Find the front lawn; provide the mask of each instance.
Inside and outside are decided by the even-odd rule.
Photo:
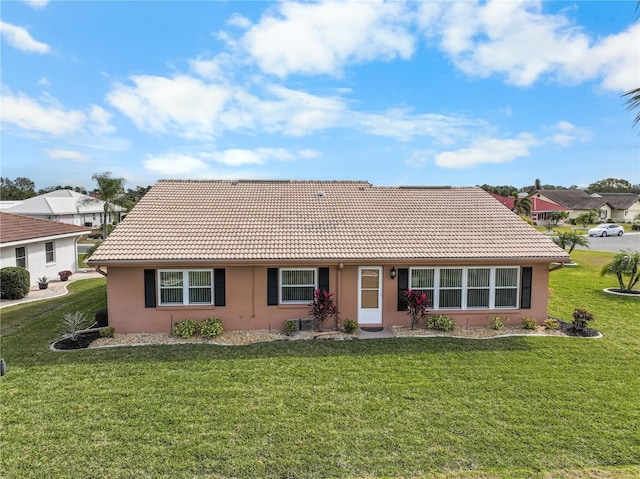
[[[49,352],[48,344],[56,338],[62,312],[80,310],[92,312],[105,306],[104,278],[71,283],[72,296],[2,310],[2,356],[7,360],[8,374],[0,380],[0,476],[32,478],[211,478],[228,477],[303,478],[346,477],[583,478],[634,478],[640,476],[640,317],[638,300],[607,295],[600,290],[613,285],[614,278],[600,278],[598,271],[614,254],[575,250],[572,255],[579,265],[552,272],[551,314],[569,319],[574,308],[586,308],[596,316],[592,326],[604,333],[603,340],[551,337],[506,338],[490,340],[414,339],[284,342],[238,347],[191,345],[117,348],[64,353]]]

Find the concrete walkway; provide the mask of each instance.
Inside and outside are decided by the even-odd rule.
[[[48,288],[44,290],[40,290],[38,285],[31,286],[28,295],[21,299],[15,300],[0,299],[0,309],[18,304],[25,303],[62,296],[68,294],[67,287],[69,283],[80,280],[101,277],[103,276],[98,273],[90,270],[82,270],[72,274],[68,281],[61,281],[58,279],[50,280],[48,284]]]

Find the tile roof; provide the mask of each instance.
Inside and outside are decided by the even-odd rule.
[[[40,238],[55,236],[69,235],[85,233],[92,230],[88,228],[57,222],[12,214],[4,212],[0,212],[0,244],[30,240]]]
[[[567,209],[563,207],[554,203],[549,202],[537,197],[529,197],[532,205],[531,212],[533,212],[565,211]],[[492,193],[488,193],[492,196],[505,206],[511,210],[513,210],[514,202],[514,197],[506,197]]]
[[[132,210],[90,259],[92,264],[126,261],[247,261],[294,260],[451,259],[478,258],[496,259],[519,258],[567,260],[569,255],[479,188],[447,187],[375,187],[366,182],[346,181],[185,181],[165,180],[157,183]]]
[[[26,199],[15,206],[3,210],[15,214],[30,215],[69,215],[81,213],[99,213],[103,212],[103,201],[71,190],[56,190],[37,196]],[[117,211],[125,210],[117,205],[114,209]]]
[[[615,209],[623,210],[628,209],[635,203],[640,201],[640,195],[632,193],[597,193],[597,195]]]

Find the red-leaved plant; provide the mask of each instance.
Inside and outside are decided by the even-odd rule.
[[[336,323],[336,329],[338,326],[338,320],[337,318],[338,312],[333,299],[334,294],[324,290],[315,290],[313,302],[310,304],[311,308],[311,313],[314,318],[314,325],[316,330],[321,330],[326,320],[333,317]]]
[[[411,330],[415,329],[419,322],[425,319],[427,315],[427,308],[429,300],[424,292],[409,290],[406,291],[405,296],[408,312],[411,316]]]

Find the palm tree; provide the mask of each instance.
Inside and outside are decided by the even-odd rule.
[[[124,178],[114,178],[111,172],[106,172],[93,174],[91,179],[97,182],[97,188],[94,190],[97,194],[98,198],[92,198],[82,201],[82,204],[90,203],[94,203],[98,201],[102,201],[103,207],[103,219],[102,223],[103,231],[103,239],[106,239],[109,233],[108,227],[110,214],[116,212],[116,206],[125,206],[126,202],[124,198],[124,185],[126,181]]]
[[[590,244],[588,238],[583,235],[579,234],[575,231],[571,231],[567,232],[561,232],[557,234],[557,236],[552,237],[553,242],[563,249],[569,248],[569,255],[577,245],[589,248]]]
[[[636,110],[636,115],[633,124],[634,127],[640,123],[640,88],[636,88],[627,92],[622,95],[627,97],[626,103],[629,110]]]
[[[519,197],[518,193],[519,192],[515,191],[511,194],[514,199],[514,205],[512,211],[519,215],[530,216],[532,204],[530,198],[526,197]]]
[[[616,254],[611,262],[603,267],[601,271],[601,275],[614,275],[618,278],[620,292],[630,292],[640,279],[640,273],[639,269],[640,265],[640,254],[638,251],[630,252],[621,251],[620,253]],[[624,279],[625,275],[629,277],[628,284],[625,285]]]

